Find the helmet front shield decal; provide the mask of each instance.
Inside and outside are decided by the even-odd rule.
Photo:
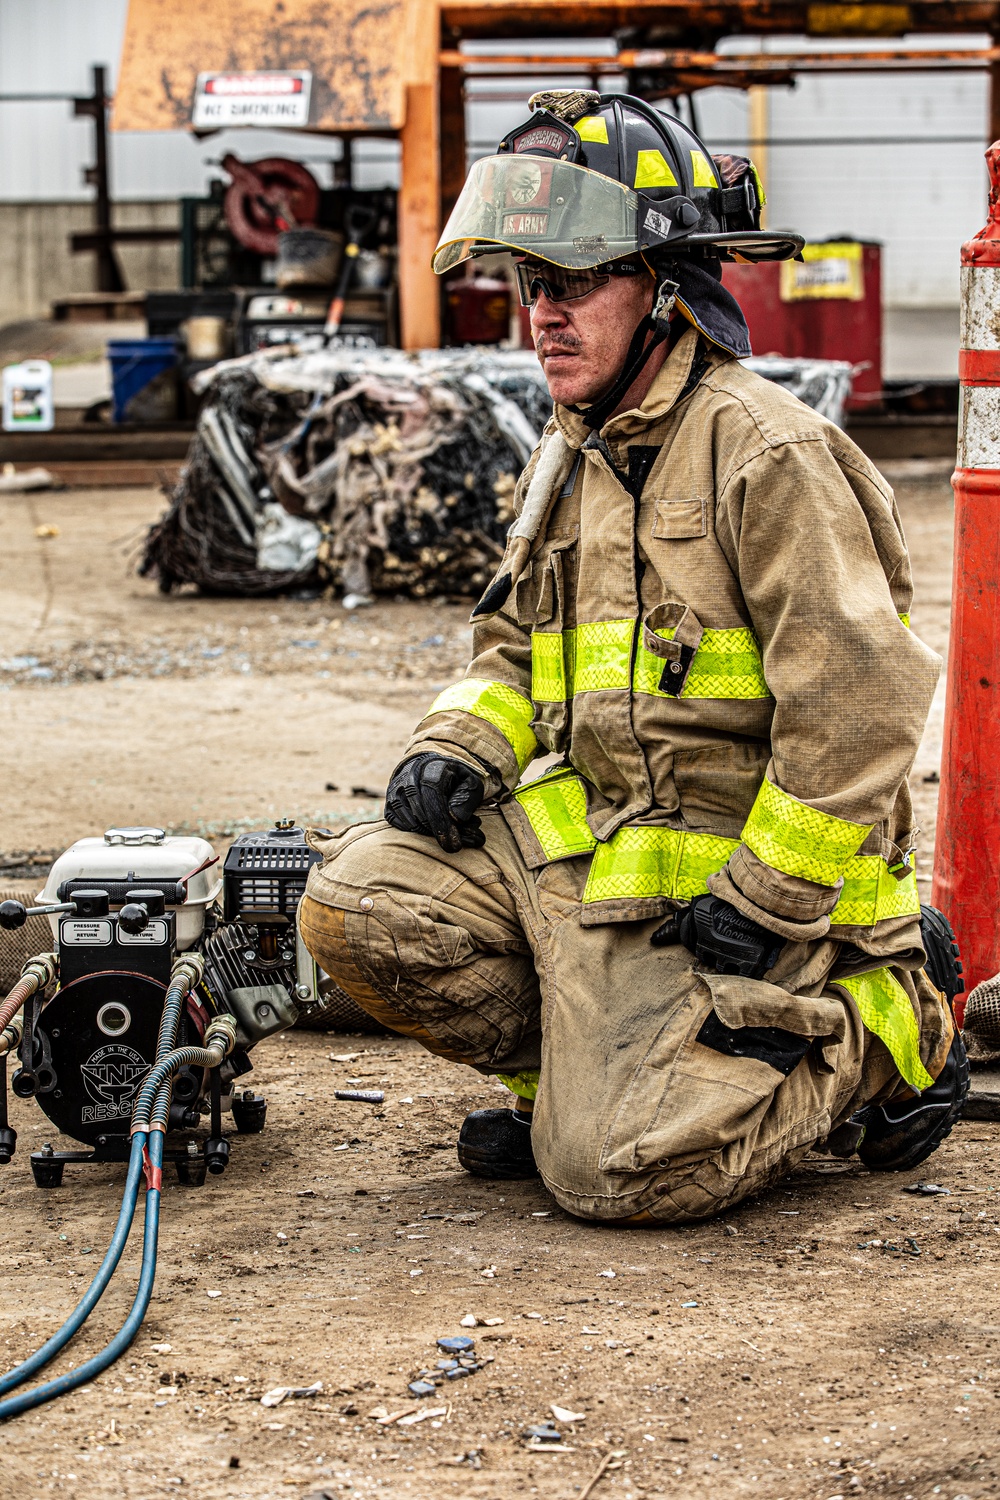
[[[478,253],[493,249],[523,253],[568,268],[590,268],[637,251],[637,193],[615,180],[569,162],[524,154],[487,157],[475,163],[443,232],[431,265],[440,274]]]

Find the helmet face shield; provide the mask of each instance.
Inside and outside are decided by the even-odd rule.
[[[432,260],[433,269],[440,275],[476,254],[495,249],[517,252],[569,269],[590,269],[636,252],[638,241],[638,198],[634,191],[611,178],[573,163],[525,154],[506,154],[480,159],[474,165],[446,225]]]

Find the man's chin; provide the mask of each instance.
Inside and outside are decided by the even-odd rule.
[[[548,388],[553,401],[562,405],[585,404],[592,400],[591,388],[592,382],[585,377],[578,366],[578,361],[573,357],[565,357],[557,360],[548,359],[542,366]]]

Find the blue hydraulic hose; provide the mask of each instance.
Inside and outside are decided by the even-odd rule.
[[[162,1131],[153,1131],[149,1139],[148,1156],[151,1170],[146,1196],[143,1252],[138,1288],[130,1313],[120,1331],[103,1350],[79,1367],[40,1386],[0,1402],[0,1421],[20,1414],[87,1383],[105,1370],[127,1350],[140,1328],[152,1295],[156,1266],[160,1200],[160,1172],[162,1168],[164,1139]],[[138,1132],[133,1138],[133,1153],[137,1147],[140,1160],[147,1138],[144,1132]]]
[[[123,1253],[134,1219],[143,1171],[143,1151],[144,1137],[133,1136],[125,1191],[117,1223],[109,1247],[99,1268],[86,1293],[65,1323],[48,1341],[25,1361],[0,1378],[0,1396],[4,1395],[37,1373],[73,1338],[102,1296]]]
[[[86,1293],[65,1323],[46,1343],[25,1361],[0,1378],[0,1396],[14,1389],[42,1369],[77,1333],[105,1291],[124,1251],[134,1219],[143,1171],[143,1152],[146,1136],[133,1135],[125,1190],[117,1223],[109,1248]],[[173,977],[167,991],[158,1036],[155,1058],[157,1062],[169,1055],[175,1043],[182,1002],[191,984],[191,974],[183,973]],[[166,1094],[166,1111],[169,1111],[169,1089]],[[160,1146],[161,1160],[163,1147],[161,1138]]]
[[[70,1390],[104,1369],[126,1350],[135,1336],[147,1310],[155,1278],[164,1136],[162,1129],[151,1132],[139,1131],[133,1134],[126,1184],[119,1216],[109,1248],[87,1292],[64,1324],[39,1350],[0,1379],[0,1397],[37,1373],[75,1336],[107,1288],[127,1243],[137,1206],[139,1186],[144,1172],[144,1150],[149,1139],[147,1158],[150,1169],[146,1199],[143,1252],[139,1285],[129,1318],[113,1342],[78,1370],[0,1404],[0,1420],[19,1414]],[[174,976],[167,990],[155,1054],[157,1064],[169,1056],[175,1044],[182,1003],[195,975],[182,972]],[[174,1070],[168,1070],[155,1094],[155,1113],[166,1130]]]

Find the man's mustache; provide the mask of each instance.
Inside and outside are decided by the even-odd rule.
[[[576,353],[583,347],[583,340],[577,335],[552,335],[542,334],[535,345],[537,356],[544,357],[554,353]]]

